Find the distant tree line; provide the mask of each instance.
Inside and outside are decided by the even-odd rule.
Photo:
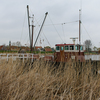
[[[84,42],[85,46],[85,50],[88,52],[92,50],[91,48],[92,44],[91,40],[87,40]]]

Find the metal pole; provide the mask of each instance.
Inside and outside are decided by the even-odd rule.
[[[33,51],[33,33],[34,29],[33,20],[32,22],[32,40],[31,47],[31,51]]]
[[[39,32],[35,42],[34,44],[34,48],[35,50],[35,46],[39,36],[44,24],[46,17],[48,13],[47,11],[45,14],[45,17],[42,24]]]
[[[81,40],[80,36],[81,38],[81,8],[79,11],[79,56],[80,54],[80,50]]]
[[[30,50],[31,48],[31,39],[30,28],[30,22],[29,17],[30,19],[29,14],[29,6],[27,4],[27,8],[28,20],[29,31],[29,35],[30,45]]]

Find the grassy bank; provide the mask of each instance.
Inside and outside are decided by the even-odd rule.
[[[35,61],[33,64],[33,65],[28,62],[24,63],[24,65],[21,61],[17,61],[13,63],[12,62],[12,61],[7,62],[3,60],[3,61],[0,62],[0,100],[98,100],[99,97],[100,99],[100,77],[99,75],[93,74],[93,66],[90,62],[87,64],[83,63],[83,65],[80,64],[76,64],[75,62],[71,62],[64,64],[66,65],[61,64],[58,66],[57,64],[56,66],[52,64],[46,63],[42,61]]]
[[[31,51],[33,52],[29,51],[24,52],[26,53],[30,53],[39,54],[39,53],[44,54],[49,54],[47,53],[53,54],[55,52],[51,51],[47,51],[49,52],[43,51]],[[18,51],[8,51],[0,50],[0,53],[18,53]]]

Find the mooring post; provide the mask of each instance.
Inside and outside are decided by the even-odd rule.
[[[27,55],[27,61],[28,59],[28,53]]]
[[[23,55],[23,64],[24,62],[24,53]]]
[[[12,55],[12,64],[13,62],[13,53]]]
[[[7,61],[8,63],[9,54],[7,54]]]
[[[33,61],[33,53],[32,55],[32,63]]]

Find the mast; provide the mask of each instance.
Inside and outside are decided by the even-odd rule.
[[[81,9],[79,9],[79,54],[80,56],[80,51],[81,39]]]
[[[33,20],[32,21],[32,36],[31,47],[31,51],[33,51],[33,33],[34,29]]]
[[[31,38],[30,27],[30,22],[29,17],[30,19],[29,14],[29,6],[27,4],[27,8],[28,20],[29,31],[29,35],[30,45],[30,50],[31,48]]]

